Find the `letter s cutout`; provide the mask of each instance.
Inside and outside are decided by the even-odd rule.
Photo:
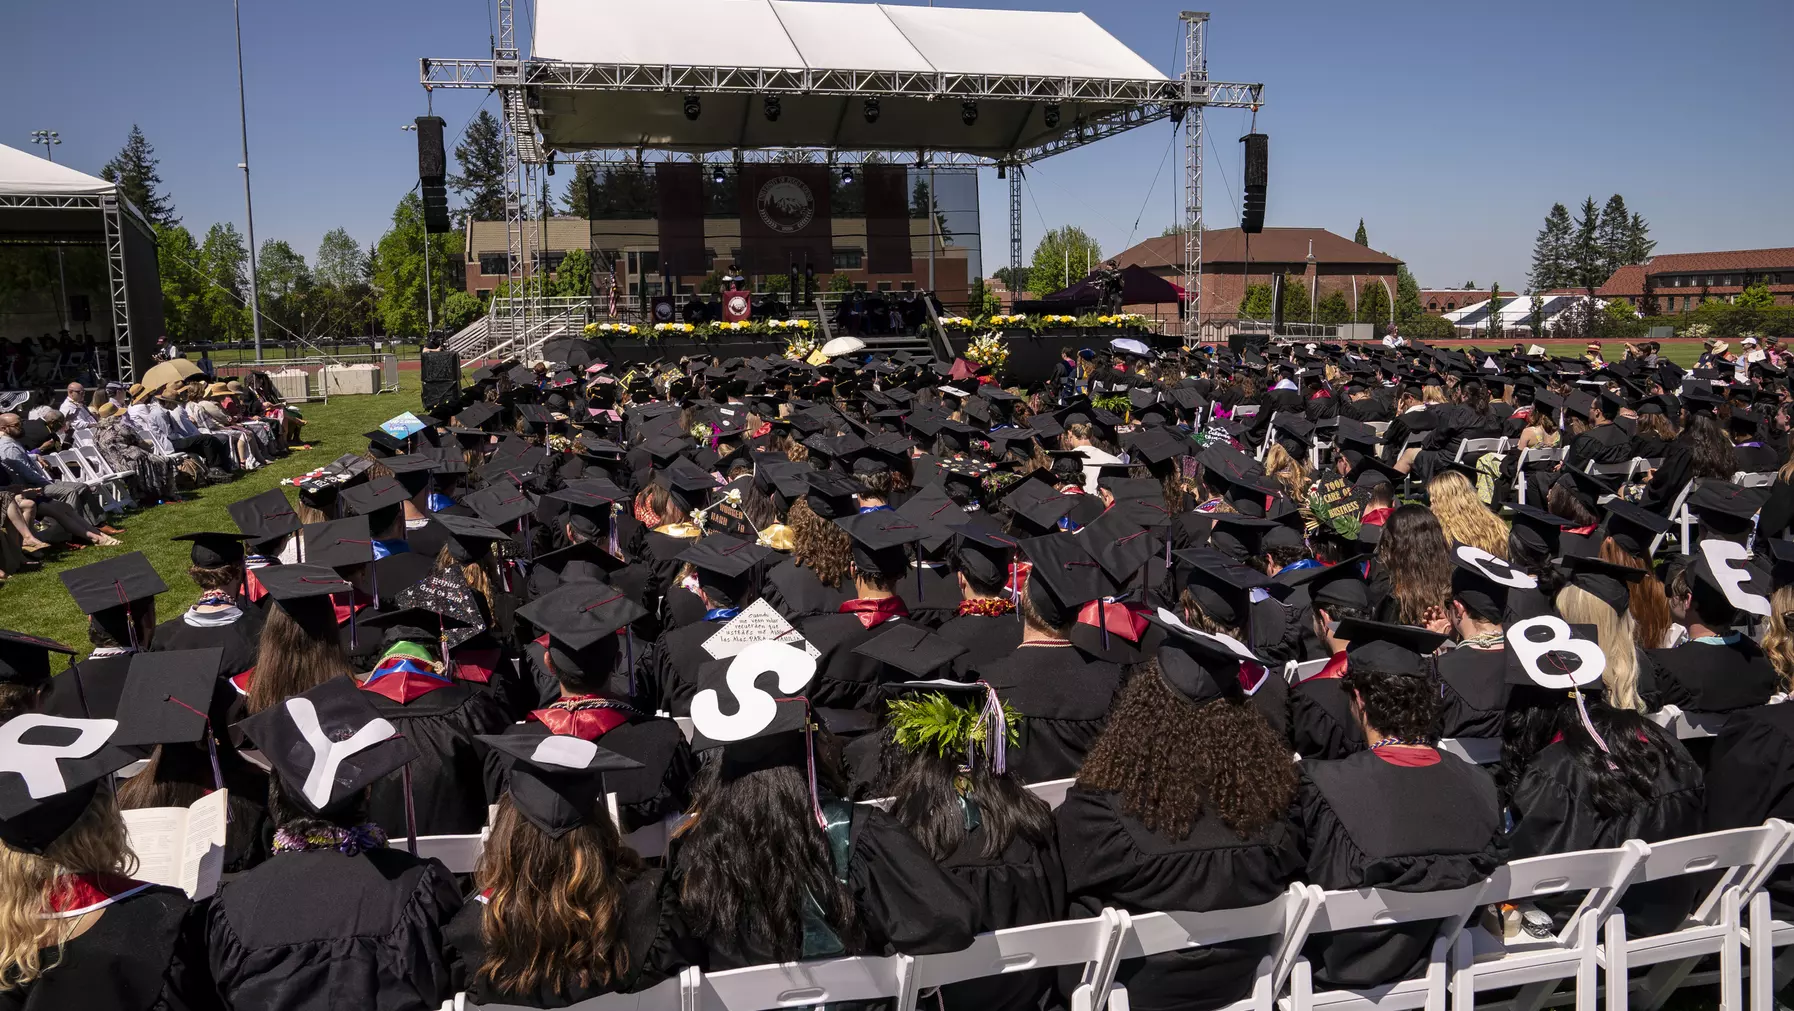
[[[816,673],[816,661],[805,651],[782,643],[763,641],[749,645],[732,659],[726,674],[726,682],[730,692],[739,701],[739,710],[731,716],[721,712],[719,691],[712,689],[701,690],[693,697],[690,710],[694,728],[709,739],[725,743],[750,739],[772,722],[777,712],[776,698],[754,685],[759,676],[769,671],[776,673],[779,690],[787,695],[795,695],[807,686]]]

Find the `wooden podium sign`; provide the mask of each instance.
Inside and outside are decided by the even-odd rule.
[[[747,292],[736,291],[723,293],[723,317],[725,322],[737,322],[749,320],[751,316],[751,295]]]

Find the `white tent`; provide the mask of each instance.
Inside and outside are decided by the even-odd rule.
[[[114,193],[116,188],[114,184],[15,148],[0,145],[0,194],[11,195],[93,195]]]
[[[773,0],[538,0],[529,83],[540,102],[534,117],[547,145],[561,150],[668,146],[694,151],[771,147],[891,150],[942,149],[999,155],[1044,144],[1130,105],[1173,97],[1177,85],[1082,13],[1044,12]],[[934,97],[979,92],[974,123],[962,102]],[[863,95],[879,93],[877,121],[868,121]],[[699,119],[690,121],[684,108],[686,94],[700,98]],[[780,102],[777,120],[768,117],[764,102],[771,95]]]
[[[1500,300],[1498,330],[1530,328],[1533,322],[1532,295],[1523,295],[1515,297],[1504,297]],[[1581,295],[1555,294],[1541,296],[1540,314],[1547,332],[1554,329],[1561,315],[1581,305],[1588,297]],[[1445,314],[1443,318],[1462,329],[1487,329],[1491,310],[1490,300],[1484,299]],[[1598,312],[1607,305],[1604,300],[1594,299],[1595,308]]]

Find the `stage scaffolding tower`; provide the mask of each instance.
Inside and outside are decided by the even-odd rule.
[[[1209,13],[1188,11],[1179,14],[1186,40],[1181,75],[1167,82],[947,73],[570,63],[522,57],[515,36],[515,0],[496,0],[497,28],[490,59],[421,59],[420,82],[425,88],[497,90],[502,98],[505,163],[508,301],[504,320],[492,319],[495,340],[515,339],[515,349],[524,350],[543,310],[533,276],[547,266],[538,222],[529,210],[549,155],[536,132],[537,90],[694,94],[808,94],[964,101],[1095,102],[1116,105],[1111,111],[1076,121],[1074,129],[1036,144],[996,155],[958,150],[820,150],[813,148],[766,148],[690,151],[675,144],[585,151],[583,156],[601,164],[632,162],[640,167],[669,159],[732,167],[754,162],[824,161],[845,167],[870,163],[1004,168],[1009,186],[1009,266],[1023,266],[1021,230],[1023,169],[1034,162],[1161,120],[1181,121],[1185,136],[1183,216],[1187,308],[1182,329],[1187,340],[1198,333],[1202,291],[1202,112],[1207,107],[1257,109],[1263,101],[1263,84],[1209,81],[1204,36]]]

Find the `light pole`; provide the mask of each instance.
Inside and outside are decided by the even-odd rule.
[[[430,265],[430,255],[429,230],[427,222],[424,226],[424,276],[426,287],[426,317],[427,321],[426,338],[434,330],[433,311],[433,298]],[[403,131],[415,132],[417,128],[416,123],[401,125]]]
[[[67,316],[68,306],[63,248],[59,243],[56,248],[58,261],[59,295],[57,311],[61,330],[66,333],[69,329]],[[31,133],[33,143],[43,145],[46,159],[53,164],[53,147],[62,143],[57,130],[36,130]]]
[[[1312,326],[1316,325],[1317,300],[1318,292],[1318,275],[1317,260],[1313,252],[1312,239],[1310,239],[1306,259],[1311,298],[1310,317],[1308,322]],[[1319,332],[1311,331],[1311,334]]]
[[[250,304],[256,361],[262,360],[262,334],[259,309],[259,279],[257,261],[257,250],[254,233],[246,118],[246,103],[241,38],[240,0],[232,0],[235,21],[236,52],[239,81],[239,104],[242,160],[239,165],[243,172],[250,281]]]

